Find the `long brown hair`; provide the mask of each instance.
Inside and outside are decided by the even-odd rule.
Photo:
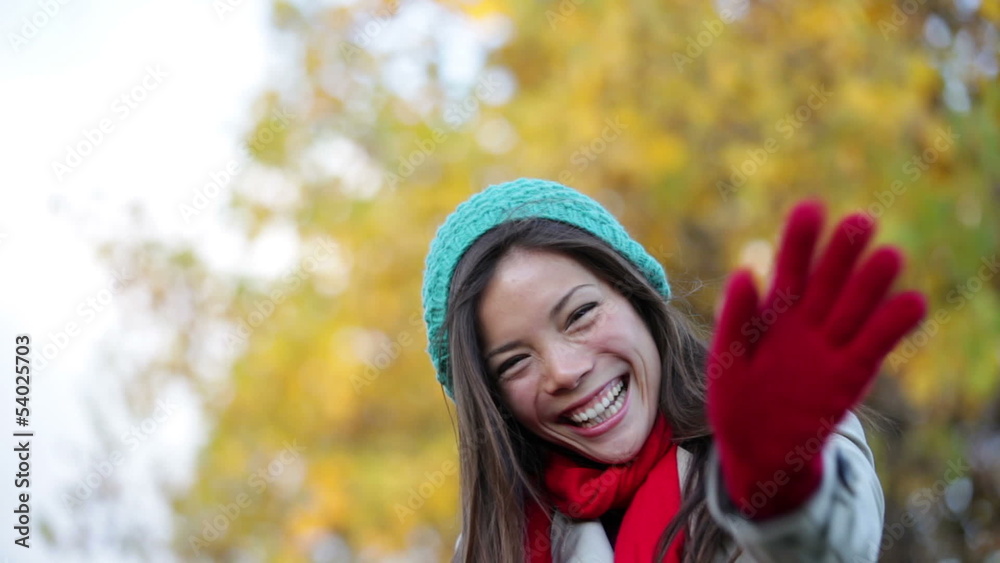
[[[664,557],[668,545],[681,530],[687,535],[685,561],[709,561],[730,539],[711,517],[705,503],[705,469],[712,438],[706,415],[705,343],[682,313],[655,291],[633,265],[602,240],[575,226],[547,219],[533,218],[505,222],[480,237],[466,252],[458,264],[452,280],[446,321],[458,423],[463,529],[455,560],[465,562],[497,561],[505,563],[520,563],[524,560],[526,524],[524,503],[527,498],[541,499],[538,488],[543,448],[549,447],[516,421],[501,399],[498,383],[489,374],[482,352],[477,312],[479,301],[501,258],[514,248],[539,249],[560,252],[578,261],[626,297],[649,329],[662,359],[659,407],[671,423],[675,442],[693,455],[679,512],[660,537],[658,560]],[[550,538],[529,538],[547,547]]]

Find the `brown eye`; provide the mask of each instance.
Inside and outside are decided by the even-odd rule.
[[[568,327],[581,318],[594,308],[595,308],[597,304],[596,302],[592,302],[584,305],[579,308],[572,313],[568,321],[567,326]]]
[[[501,364],[497,369],[497,376],[501,376],[506,371],[510,368],[517,364],[520,360],[526,356],[522,355],[518,355],[511,358]]]

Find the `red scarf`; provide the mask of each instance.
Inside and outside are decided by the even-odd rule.
[[[565,455],[553,452],[549,455],[544,474],[545,490],[550,500],[560,512],[575,520],[595,520],[609,510],[626,508],[614,547],[615,563],[653,562],[658,539],[680,507],[681,495],[677,463],[677,449],[671,440],[671,430],[663,416],[657,416],[650,435],[634,459],[627,463],[594,468],[581,466]],[[531,500],[527,504],[527,563],[552,563],[551,548],[551,523],[548,511]],[[665,562],[680,563],[684,539],[681,531],[668,550]]]

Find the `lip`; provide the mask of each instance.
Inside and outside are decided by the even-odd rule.
[[[592,393],[578,401],[560,413],[559,417],[569,418],[570,413],[591,402],[596,397],[604,393],[618,380],[626,381],[628,377],[628,372],[620,374]]]
[[[628,412],[630,405],[634,383],[629,381],[628,373],[623,380],[627,382],[625,393],[625,401],[617,413],[610,418],[595,426],[587,428],[582,428],[570,423],[564,423],[582,437],[591,438],[606,433],[618,425]]]

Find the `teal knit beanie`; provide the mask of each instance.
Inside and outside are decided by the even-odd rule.
[[[437,379],[454,400],[452,377],[450,369],[447,332],[442,329],[446,314],[452,276],[459,261],[468,248],[481,236],[495,226],[508,221],[535,217],[557,220],[583,229],[605,241],[636,266],[652,286],[665,298],[671,298],[670,288],[663,268],[640,244],[630,237],[619,221],[595,200],[573,189],[552,181],[524,178],[490,186],[461,203],[445,220],[436,233],[426,258],[422,292],[424,315],[429,340],[428,351],[437,373]]]

